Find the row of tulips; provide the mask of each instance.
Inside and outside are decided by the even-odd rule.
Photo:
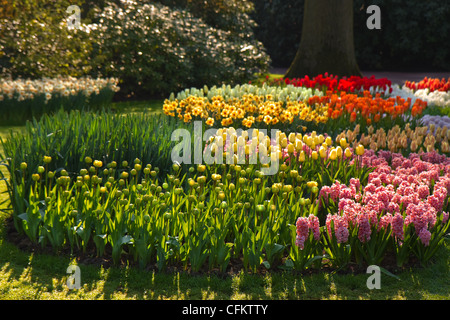
[[[450,78],[447,79],[443,78],[442,79],[436,78],[431,78],[425,77],[424,79],[416,83],[415,81],[405,81],[405,87],[406,87],[414,91],[420,90],[423,89],[427,89],[430,91],[428,92],[441,91],[446,92],[450,91]]]
[[[403,129],[397,125],[387,131],[382,128],[375,130],[373,126],[369,126],[365,131],[361,130],[360,126],[356,126],[353,130],[346,130],[337,135],[336,140],[344,138],[348,141],[349,145],[355,147],[360,144],[367,148],[375,151],[382,150],[387,150],[405,155],[412,153],[437,152],[447,155],[450,153],[450,132],[447,126],[441,126],[431,123],[430,125],[424,126],[416,126],[413,130],[408,123]]]
[[[318,75],[312,78],[308,76],[301,78],[292,78],[294,79],[286,78],[282,79],[284,84],[298,87],[317,88],[324,91],[354,93],[358,93],[371,90],[377,92],[390,93],[392,82],[386,78],[375,78],[375,76],[367,77],[354,76],[339,78],[337,76],[325,74],[323,75]],[[274,79],[275,83],[281,80]]]
[[[262,89],[251,85],[244,85],[233,87],[191,89],[180,92],[177,97],[173,95],[164,101],[163,112],[170,117],[176,117],[187,123],[196,120],[204,120],[208,126],[238,126],[262,128],[281,128],[285,131],[297,131],[302,128],[309,132],[313,131],[326,132],[332,135],[346,129],[351,125],[359,124],[364,127],[374,125],[378,127],[389,128],[410,122],[414,125],[416,120],[423,112],[427,106],[427,102],[420,99],[403,98],[399,96],[395,97],[385,97],[380,93],[371,94],[369,90],[358,93],[335,92],[328,90],[324,92],[311,88],[297,87],[290,85],[284,87],[263,85]]]
[[[13,214],[16,228],[27,235],[35,243],[50,244],[56,251],[68,246],[73,250],[87,250],[94,245],[98,255],[111,254],[113,261],[119,263],[124,256],[137,262],[143,267],[154,263],[161,271],[169,265],[176,265],[196,271],[206,268],[226,271],[231,262],[239,261],[246,270],[256,271],[262,266],[301,270],[312,266],[321,267],[326,263],[336,267],[344,267],[353,262],[370,264],[381,263],[387,253],[395,254],[399,267],[414,255],[423,263],[428,262],[442,243],[449,225],[447,195],[450,185],[450,166],[447,157],[429,153],[406,158],[386,151],[376,154],[359,145],[354,150],[343,137],[335,144],[328,135],[294,133],[277,135],[280,149],[273,147],[269,137],[256,130],[244,136],[255,138],[258,146],[278,155],[279,171],[273,176],[264,175],[262,163],[193,165],[184,174],[176,163],[170,174],[164,177],[159,174],[159,170],[137,159],[132,162],[106,163],[86,157],[85,168],[73,174],[64,170],[54,172],[47,170],[53,159],[47,156],[35,172],[29,171],[26,162],[19,167],[23,180],[30,174],[33,181],[30,190],[25,190],[24,184],[18,183],[15,192],[26,200],[26,212]],[[211,142],[226,147],[223,157],[233,149],[233,135],[237,143],[240,138],[231,128],[219,129]]]
[[[23,124],[26,120],[30,120],[34,117],[39,117],[41,114],[54,112],[62,108],[66,110],[83,109],[97,109],[108,104],[112,101],[113,95],[119,90],[118,83],[118,79],[114,78],[105,79],[101,78],[94,79],[89,77],[78,78],[70,77],[61,77],[57,78],[45,78],[34,80],[26,79],[18,79],[14,80],[8,79],[0,79],[0,106],[1,114],[0,121],[5,124]]]

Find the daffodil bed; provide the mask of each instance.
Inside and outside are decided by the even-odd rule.
[[[368,90],[348,92],[297,87],[243,85],[236,87],[190,89],[168,98],[164,104],[165,118],[184,128],[191,129],[192,120],[203,120],[203,131],[214,126],[215,134],[204,142],[203,157],[209,152],[217,162],[210,164],[174,164],[168,159],[174,143],[158,149],[159,166],[131,149],[122,158],[115,156],[116,149],[105,132],[96,133],[86,141],[109,141],[90,149],[91,155],[66,148],[63,156],[56,145],[48,146],[38,143],[27,145],[19,138],[4,146],[6,164],[10,171],[8,189],[13,205],[12,221],[16,230],[27,237],[36,246],[50,247],[57,252],[65,250],[111,258],[116,265],[124,261],[162,270],[174,266],[194,271],[217,270],[225,273],[233,264],[255,273],[262,269],[278,269],[303,271],[307,269],[342,268],[390,263],[402,268],[412,261],[427,265],[448,235],[449,223],[448,204],[450,185],[449,134],[446,126],[423,126],[417,120],[427,106],[427,101],[406,99]],[[131,139],[144,150],[145,143],[138,128],[130,129],[117,119],[116,127],[104,127],[105,131],[120,128],[117,139]],[[34,149],[35,158],[15,157],[13,152],[21,147]],[[252,158],[252,150],[269,156],[271,164]],[[263,174],[274,161],[278,164],[276,174]],[[48,135],[46,128],[44,119],[37,134]],[[283,128],[273,136],[262,129]],[[77,120],[72,123],[75,133],[84,122]],[[100,118],[107,123],[113,122],[103,113]],[[236,130],[242,124],[244,131]],[[70,154],[78,154],[75,160]]]

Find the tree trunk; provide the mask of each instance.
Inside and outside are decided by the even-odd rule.
[[[355,56],[353,33],[353,0],[305,0],[302,34],[300,45],[296,55],[292,63],[285,76],[289,78],[303,77],[307,75],[311,77],[327,72],[340,77],[355,75],[361,75]]]

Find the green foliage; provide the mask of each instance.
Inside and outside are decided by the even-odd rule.
[[[405,2],[398,0],[378,0],[374,1],[360,0],[355,0],[354,18],[355,22],[355,27],[354,31],[356,52],[359,64],[367,68],[391,68],[402,69],[413,68],[417,69],[432,68],[450,70],[450,45],[446,38],[450,30],[450,3],[438,1],[411,1]],[[382,30],[368,30],[365,26],[368,15],[365,9],[372,4],[380,6]]]
[[[259,0],[254,2],[255,10],[251,15],[258,25],[255,29],[256,38],[262,42],[270,55],[273,67],[288,67],[295,57],[300,42],[303,16],[304,0],[287,1],[279,0],[263,1]]]
[[[112,76],[120,79],[121,92],[122,96],[161,97],[185,87],[207,84],[237,83],[246,82],[253,78],[255,74],[267,71],[269,59],[262,44],[254,39],[252,28],[254,24],[247,14],[252,6],[246,1],[236,1],[232,6],[218,1],[202,7],[199,2],[186,4],[181,8],[182,3],[171,3],[167,5],[145,1],[103,1],[95,5],[89,1],[46,3],[22,0],[13,2],[0,16],[0,72],[3,76],[31,78],[54,77],[58,75],[106,77]],[[71,3],[81,6],[81,29],[68,29],[66,21],[69,15],[66,10]]]
[[[83,1],[59,1],[50,3],[41,1],[29,1],[23,0],[11,2],[10,16],[0,17],[0,73],[4,76],[31,78],[54,77],[59,75],[82,76],[88,74],[91,70],[90,54],[92,50],[90,37],[87,29],[69,30],[65,18],[70,15],[66,12],[67,7],[72,4],[80,5]]]
[[[234,33],[213,28],[186,10],[169,8],[160,4],[140,4],[128,1],[126,6],[110,5],[97,15],[99,23],[93,25],[96,41],[94,45],[94,54],[98,73],[104,75],[118,77],[122,80],[121,87],[122,94],[157,95],[163,96],[173,91],[177,91],[184,87],[219,84],[227,82],[245,82],[252,78],[255,73],[266,71],[268,59],[261,44],[253,39],[248,29],[241,33]]]
[[[417,0],[405,2],[400,0],[354,0],[354,35],[355,51],[359,67],[367,70],[382,69],[421,69],[430,68],[450,70],[449,44],[447,38],[450,28],[450,4],[435,0],[431,1],[423,1]],[[304,0],[289,1],[269,0],[254,0],[255,12],[251,15],[258,25],[255,30],[256,38],[262,41],[272,59],[274,67],[288,67],[295,56],[301,37],[303,14]],[[369,5],[378,5],[381,10],[381,30],[370,30],[365,26],[369,15],[366,10]]]
[[[173,129],[184,126],[173,119],[149,114],[139,114],[117,115],[107,112],[92,113],[88,112],[72,111],[68,113],[59,110],[54,116],[45,115],[38,121],[28,122],[20,134],[11,133],[9,137],[2,141],[3,151],[2,158],[6,167],[11,174],[9,182],[10,187],[15,186],[20,182],[29,187],[33,183],[31,175],[24,175],[20,168],[21,162],[27,162],[27,167],[34,171],[42,164],[43,155],[52,157],[52,162],[46,167],[47,171],[59,172],[64,167],[72,177],[80,170],[86,156],[106,161],[121,161],[125,159],[130,162],[137,158],[150,162],[164,174],[170,170],[168,161],[173,144],[170,139]],[[9,190],[14,210],[19,210],[18,214],[25,212],[25,199],[28,199],[28,191],[15,187]]]

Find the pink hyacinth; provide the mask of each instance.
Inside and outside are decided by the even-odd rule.
[[[384,228],[386,230],[391,223],[393,218],[391,214],[389,212],[381,217],[379,222],[378,225],[377,231],[379,231]]]
[[[449,217],[449,213],[447,212],[442,212],[443,217],[442,220],[442,224],[446,224],[447,220],[448,222]]]
[[[320,230],[319,219],[312,214],[308,217],[298,217],[296,224],[296,244],[302,251],[304,248],[304,244],[309,235],[309,230],[312,230],[315,241],[320,241]]]
[[[296,239],[296,244],[302,251],[304,247],[304,242],[305,242],[308,236],[309,232],[309,226],[308,219],[304,217],[300,217],[297,219],[296,226],[296,230],[297,234]]]
[[[309,220],[308,223],[309,229],[313,231],[313,235],[315,240],[317,241],[320,240],[320,226],[318,217],[313,215],[311,213],[308,219]]]
[[[430,193],[429,188],[427,185],[421,185],[417,188],[417,192],[420,199],[426,199],[428,197]]]
[[[348,241],[349,232],[348,229],[348,224],[346,218],[342,216],[338,215],[330,215],[330,213],[327,217],[326,224],[329,237],[332,238],[331,221],[333,221],[333,224],[334,234],[338,243],[344,243]]]
[[[403,216],[401,214],[397,213],[393,216],[391,223],[393,232],[393,234],[397,239],[402,240],[403,240],[404,236],[403,224],[404,224]]]
[[[428,246],[431,238],[431,234],[429,230],[425,228],[423,228],[419,233],[419,235],[418,235],[422,243],[426,246]]]
[[[359,227],[358,233],[358,237],[360,241],[364,243],[365,242],[370,240],[371,236],[371,227],[368,215],[364,214],[360,214],[357,218],[357,222]]]
[[[351,178],[350,181],[350,185],[354,187],[356,191],[358,191],[360,187],[360,180],[356,178]]]

